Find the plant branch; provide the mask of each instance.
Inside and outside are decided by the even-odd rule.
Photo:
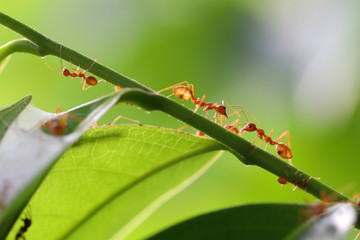
[[[41,56],[52,55],[60,57],[60,46],[62,46],[61,53],[61,58],[67,61],[70,61],[70,57],[73,62],[77,65],[81,65],[85,69],[89,67],[93,64],[92,68],[88,71],[96,75],[117,86],[123,87],[138,88],[148,91],[152,91],[151,90],[138,82],[115,71],[97,62],[95,62],[94,64],[94,60],[79,53],[65,46],[58,43],[26,25],[12,18],[1,12],[0,13],[0,24],[1,24],[18,33],[32,42],[37,48],[38,53],[34,52],[30,52],[30,53]],[[24,46],[24,42],[22,42],[22,47],[12,48],[15,50],[20,50],[20,53],[22,48],[29,50],[30,48]],[[6,55],[0,56],[0,57],[5,59]],[[10,44],[13,46],[15,44]]]
[[[349,198],[338,192],[313,177],[309,181],[310,176],[279,158],[259,148],[253,151],[251,143],[214,123],[198,114],[194,114],[193,111],[188,109],[176,102],[161,95],[155,93],[150,89],[131,79],[97,62],[96,62],[90,70],[94,74],[118,86],[132,89],[125,89],[121,101],[134,103],[147,110],[159,110],[168,114],[201,131],[220,142],[226,149],[231,151],[244,163],[250,165],[256,165],[276,175],[296,180],[295,184],[299,187],[320,199],[323,194],[327,194],[338,201],[349,201]],[[0,12],[0,23],[15,31],[30,40],[16,40],[2,47],[0,51],[0,59],[5,57],[9,54],[16,52],[26,52],[41,56],[52,55],[60,57],[60,46],[62,46],[61,58],[70,61],[70,55],[75,64],[87,68],[95,61],[83,55],[48,38],[24,24]],[[305,180],[306,184],[302,184]]]

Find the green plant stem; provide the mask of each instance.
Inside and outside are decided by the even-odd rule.
[[[32,42],[26,39],[19,39],[8,42],[7,44],[6,44],[0,47],[0,62],[6,58],[8,56],[16,52],[21,52],[28,53],[41,56],[40,50],[38,46]]]
[[[115,85],[122,87],[139,88],[150,92],[151,90],[138,82],[123,75],[97,62],[93,63],[95,60],[85,56],[71,49],[52,40],[26,25],[12,18],[1,12],[0,13],[0,24],[5,26],[18,33],[32,42],[37,46],[37,52],[31,50],[31,46],[27,43],[23,41],[13,42],[8,43],[14,51],[12,53],[17,51],[22,52],[26,52],[41,56],[52,55],[60,57],[60,46],[62,46],[61,53],[61,58],[67,61],[70,61],[70,56],[72,62],[86,69],[90,67],[94,63],[92,68],[88,71],[98,76]],[[6,57],[6,55],[1,55],[0,59]]]
[[[126,87],[134,89],[126,89],[120,101],[134,103],[147,110],[159,110],[164,112],[203,132],[221,143],[226,149],[231,151],[244,163],[250,165],[256,165],[278,176],[286,177],[289,180],[298,181],[294,183],[299,187],[320,199],[324,194],[332,196],[332,199],[339,201],[349,201],[349,198],[338,192],[314,178],[310,179],[309,175],[275,156],[259,148],[252,150],[252,146],[249,142],[212,122],[198,114],[194,114],[193,111],[188,109],[176,102],[161,95],[155,93],[150,89],[123,75],[96,62],[89,71],[120,87]],[[5,54],[10,54],[17,51],[30,53],[41,56],[49,54],[60,57],[60,46],[62,46],[61,59],[70,60],[70,55],[73,62],[85,68],[89,66],[95,61],[46,37],[22,23],[0,12],[0,23],[17,32],[33,42],[32,44],[25,40],[14,41],[9,43],[11,51],[4,51],[0,57],[3,59]],[[306,186],[300,183],[306,181]]]
[[[231,150],[241,155],[240,160],[246,164],[251,165],[257,165],[278,176],[282,176],[288,179],[301,180],[307,181],[311,176],[301,171],[294,166],[289,164],[285,161],[259,148],[254,149],[251,143],[198,114],[194,114],[193,111],[172,100],[167,98],[162,95],[150,93],[136,89],[132,89],[126,91],[122,96],[120,101],[125,102],[131,102],[147,110],[160,110],[170,115],[203,132],[209,136],[217,140],[226,147],[227,150]],[[327,186],[315,178],[311,178],[306,186],[299,185],[298,187],[303,189],[319,198],[324,194],[330,195],[338,200],[344,201],[348,201],[349,198]]]

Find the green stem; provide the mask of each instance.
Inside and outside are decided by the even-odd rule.
[[[14,40],[0,47],[0,62],[2,61],[8,56],[16,52],[21,52],[28,53],[36,55],[41,56],[41,52],[38,46],[32,42],[26,39],[16,39],[18,40]]]
[[[8,44],[12,45],[15,50],[17,50],[26,49],[30,51],[27,52],[37,55],[44,56],[49,55],[53,55],[61,58],[65,60],[70,61],[70,56],[72,61],[77,65],[81,65],[85,69],[91,66],[92,62],[93,64],[95,60],[85,56],[71,49],[52,40],[26,25],[0,12],[0,24],[1,24],[9,28],[23,36],[29,40],[35,45],[37,45],[37,52],[31,51],[25,42],[18,41],[16,45],[14,42]],[[90,72],[100,77],[113,84],[121,87],[138,88],[148,91],[152,91],[151,90],[138,82],[123,75],[97,62],[96,62],[89,71]],[[1,55],[0,59],[6,57],[5,55]],[[61,53],[61,57],[60,54],[60,46],[62,46]]]
[[[332,199],[340,201],[349,201],[349,198],[338,192],[314,178],[309,180],[310,176],[279,158],[259,148],[252,150],[252,146],[249,142],[201,116],[186,108],[178,103],[159,94],[155,94],[152,90],[125,76],[96,62],[89,71],[120,87],[137,88],[126,90],[121,99],[121,101],[134,103],[143,108],[149,110],[160,110],[205,133],[218,141],[237,156],[244,163],[250,165],[256,165],[278,176],[286,177],[287,179],[295,181],[296,185],[306,191],[319,198],[324,194],[332,196]],[[70,55],[72,61],[85,68],[90,66],[95,61],[46,37],[40,33],[0,12],[0,23],[17,32],[34,43],[24,40],[19,40],[9,43],[7,47],[10,50],[0,52],[0,58],[4,58],[5,54],[10,54],[16,51],[26,52],[42,56],[49,54],[60,57],[60,46],[62,46],[61,59],[70,60]]]
[[[311,176],[301,171],[294,166],[289,164],[285,161],[259,148],[253,150],[252,144],[246,140],[198,114],[194,114],[193,111],[172,100],[167,98],[162,95],[150,93],[143,91],[134,89],[126,91],[122,96],[120,101],[125,102],[131,102],[147,110],[159,110],[164,112],[203,132],[218,141],[226,147],[226,149],[239,154],[239,159],[244,163],[248,165],[256,165],[278,176],[283,176],[290,180],[295,180],[299,188],[301,188],[318,198],[322,197],[324,194],[331,195],[334,200],[348,201],[349,198],[331,188],[314,178],[309,179]],[[308,181],[306,186],[301,185],[303,181]]]

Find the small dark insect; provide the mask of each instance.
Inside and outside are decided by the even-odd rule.
[[[23,226],[21,226],[17,233],[15,237],[15,240],[21,240],[19,239],[25,240],[25,235],[24,235],[30,226],[31,226],[32,222],[30,211],[26,216],[25,214],[25,218],[20,219],[23,221]]]

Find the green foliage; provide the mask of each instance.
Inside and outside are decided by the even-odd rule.
[[[344,201],[348,198],[314,178],[309,181],[309,175],[275,156],[260,149],[255,150],[249,154],[251,144],[242,138],[231,133],[223,128],[173,101],[155,93],[147,87],[97,62],[89,71],[116,85],[124,88],[120,94],[108,96],[65,113],[67,126],[62,136],[51,136],[51,131],[44,131],[43,123],[49,119],[49,113],[42,113],[38,110],[27,115],[26,120],[34,123],[32,127],[22,126],[21,113],[27,102],[23,100],[8,109],[14,109],[2,116],[2,134],[6,131],[10,125],[14,125],[15,129],[8,129],[7,134],[13,131],[20,144],[13,144],[7,137],[0,146],[7,151],[0,152],[0,163],[10,167],[1,169],[6,173],[21,172],[5,163],[12,161],[24,163],[30,159],[34,164],[37,159],[33,153],[42,152],[47,160],[46,164],[30,168],[33,174],[25,180],[19,181],[13,176],[14,183],[18,185],[15,193],[9,193],[4,202],[6,207],[0,210],[0,236],[6,235],[16,218],[19,218],[8,238],[12,239],[23,224],[18,216],[28,200],[62,152],[78,139],[84,131],[116,102],[131,102],[146,110],[160,110],[207,134],[215,140],[200,138],[164,129],[140,126],[107,127],[90,130],[64,155],[53,169],[30,203],[32,215],[36,221],[26,233],[26,237],[37,239],[42,237],[74,239],[89,238],[104,239],[112,237],[116,239],[125,239],[143,223],[145,219],[166,201],[188,185],[199,176],[217,159],[218,155],[214,150],[229,150],[241,161],[248,165],[256,165],[278,176],[286,177],[303,189],[319,198],[323,194],[332,195],[335,201]],[[89,66],[95,61],[48,38],[18,21],[0,12],[0,22],[28,39],[14,40],[0,48],[0,60],[6,60],[9,55],[16,52],[27,52],[42,57],[48,55],[60,56],[60,45],[63,51],[61,57],[65,60],[72,60],[82,66]],[[259,221],[260,214],[266,215],[267,222],[277,216],[274,211],[259,207],[246,214]],[[190,234],[194,231],[202,231],[197,221],[190,220],[182,230]],[[64,115],[56,114],[55,118],[58,123],[64,122]],[[52,149],[53,143],[49,139],[60,145],[56,151]],[[282,216],[294,219],[294,215],[285,212]],[[234,217],[236,211],[223,210]],[[288,205],[295,212],[299,210],[295,205]],[[272,226],[269,232],[276,234],[276,228]],[[285,225],[293,223],[292,228],[296,225],[294,221],[288,221]],[[171,238],[178,236],[176,232],[171,232]],[[8,145],[16,146],[9,151]],[[227,228],[221,227],[219,233]],[[238,236],[239,232],[231,232]]]
[[[2,195],[0,199],[1,203],[0,214],[0,237],[3,238],[11,228],[12,224],[18,217],[21,211],[42,181],[59,156],[70,146],[90,127],[92,122],[98,120],[111,106],[117,102],[121,93],[103,97],[63,113],[57,114],[52,118],[52,114],[41,111],[30,104],[31,96],[25,97],[17,103],[1,111],[0,116],[4,116],[2,119],[2,126],[6,126],[0,146],[0,190]],[[53,136],[48,134],[43,131],[43,127],[47,121],[54,119],[64,118],[64,116],[72,120],[66,121],[64,133],[68,130],[67,135],[57,136]]]
[[[282,239],[297,227],[306,221],[309,216],[305,215],[308,206],[304,204],[255,204],[253,205],[246,205],[222,210],[202,215],[191,219],[174,226],[150,238],[151,240],[180,239],[238,239],[241,235],[241,239]]]

